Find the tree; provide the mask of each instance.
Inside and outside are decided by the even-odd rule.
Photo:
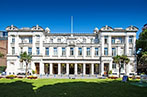
[[[32,58],[32,56],[31,55],[26,53],[26,52],[22,53],[20,55],[20,62],[25,62],[26,64],[25,77],[27,77],[28,68],[28,64],[31,62]]]
[[[130,61],[130,59],[125,55],[119,56],[121,55],[118,55],[113,57],[113,62],[119,65],[119,78],[120,76],[121,68],[121,64],[124,64],[125,66],[126,67],[126,66]],[[125,74],[126,72],[126,68],[125,69]]]
[[[124,62],[125,68],[125,73],[127,76],[127,67],[126,69],[127,64],[131,61],[130,60],[126,55],[122,55],[121,57],[123,64]]]
[[[120,77],[121,67],[121,63],[122,59],[121,61],[121,56],[118,55],[113,57],[113,62],[119,65],[119,79]]]
[[[143,53],[140,59],[140,62],[138,63],[145,65],[147,64],[147,51]]]
[[[4,53],[3,55],[0,51],[0,58],[4,57]]]

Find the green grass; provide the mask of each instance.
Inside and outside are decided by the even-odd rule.
[[[139,87],[129,84],[133,81],[125,83],[120,80],[101,79],[39,79],[35,80],[23,79],[0,79],[0,97],[146,97],[147,93],[147,88]]]

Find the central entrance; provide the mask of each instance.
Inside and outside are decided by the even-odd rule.
[[[108,76],[109,68],[109,63],[104,63],[104,75],[107,76]]]
[[[74,74],[74,64],[69,64],[69,74]]]
[[[90,64],[86,64],[86,74],[90,74],[90,67],[91,65]]]

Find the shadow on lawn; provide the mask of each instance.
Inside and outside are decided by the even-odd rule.
[[[20,81],[15,81],[17,82],[10,83],[0,84],[0,97],[132,97],[145,97],[147,92],[147,88],[142,88],[130,85],[129,83],[123,83],[118,81],[106,82],[102,83],[86,82],[73,82],[63,83],[59,83],[52,85],[46,85],[41,87],[34,91],[33,88],[32,83],[28,83]]]

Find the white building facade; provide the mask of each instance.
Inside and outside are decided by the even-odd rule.
[[[32,73],[32,71],[36,71],[34,72],[39,75],[43,75],[47,74],[52,75],[56,74],[57,75],[98,75],[102,76],[103,75],[107,75],[110,70],[112,71],[112,74],[117,76],[119,71],[118,66],[118,64],[113,63],[113,56],[119,55],[123,55],[123,54],[127,55],[130,60],[129,64],[126,67],[122,64],[121,74],[123,75],[125,72],[125,68],[128,68],[127,69],[127,74],[129,75],[136,73],[136,57],[135,52],[136,37],[136,33],[138,30],[138,28],[131,26],[125,29],[119,28],[114,28],[107,26],[107,25],[101,28],[102,29],[95,28],[93,33],[50,33],[50,29],[48,28],[44,29],[41,27],[37,25],[31,28],[22,28],[20,29],[12,25],[6,28],[6,29],[8,33],[8,46],[7,63],[7,67],[6,71],[8,75],[10,74],[14,74],[16,75],[20,73],[25,72],[25,63],[21,63],[20,60],[20,54],[23,52],[27,52],[27,53],[32,55],[32,60],[28,67],[29,73]]]

